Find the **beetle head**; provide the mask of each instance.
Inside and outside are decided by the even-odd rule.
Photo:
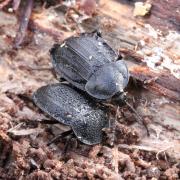
[[[127,67],[123,60],[120,60],[112,63],[106,64],[98,69],[96,72],[91,75],[88,81],[85,86],[86,91],[92,96],[98,99],[106,99],[110,98],[116,94],[118,92],[123,92],[124,89],[127,85],[129,79],[129,75]]]

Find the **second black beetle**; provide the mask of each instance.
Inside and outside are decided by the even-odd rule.
[[[73,129],[70,131],[64,132],[64,135],[70,135],[73,131],[77,138],[82,142],[89,145],[100,143],[102,139],[102,129],[109,126],[109,122],[105,110],[97,106],[92,99],[88,98],[85,94],[74,89],[71,86],[59,83],[56,84],[44,86],[40,88],[35,92],[33,97],[34,101],[37,106],[56,120],[61,123],[68,125]],[[55,141],[59,138],[61,138],[63,134],[59,135],[52,140],[50,144]]]

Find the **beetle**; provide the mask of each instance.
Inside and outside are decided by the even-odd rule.
[[[92,99],[85,94],[74,89],[70,86],[62,83],[55,84],[44,86],[38,89],[33,95],[33,99],[36,105],[41,109],[52,117],[59,122],[67,125],[71,126],[72,129],[77,138],[82,142],[89,145],[97,144],[101,142],[102,138],[102,129],[108,127],[109,127],[109,122],[104,108],[98,107],[92,100]]]
[[[115,97],[119,101],[125,102],[128,106],[136,115],[140,119],[138,115],[131,105],[126,101],[126,97],[124,92],[129,80],[129,72],[126,64],[106,42],[98,31],[90,33],[83,33],[78,36],[73,36],[67,39],[61,44],[55,44],[50,51],[53,66],[57,74],[58,74],[69,82],[69,85],[60,84],[48,85],[40,88],[34,93],[33,98],[34,101],[37,106],[52,117],[59,122],[70,126],[77,137],[83,143],[91,145],[99,143],[102,141],[103,128],[110,127],[109,121],[106,115],[106,111],[100,107],[95,103],[94,99],[105,100]],[[68,133],[64,134],[68,136]],[[54,140],[50,141],[54,143]]]
[[[96,31],[91,33],[83,33],[79,36],[73,37],[73,36],[67,39],[61,44],[55,44],[53,48],[50,51],[52,59],[52,63],[56,72],[69,82],[74,86],[86,92],[93,97],[102,100],[111,99],[114,95],[119,94],[119,97],[123,97],[124,89],[127,85],[129,80],[129,72],[126,63],[116,53],[105,41],[101,36],[99,32]]]

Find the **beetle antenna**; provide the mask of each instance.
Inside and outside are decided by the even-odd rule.
[[[125,103],[128,107],[131,112],[133,112],[136,118],[139,122],[143,122],[142,123],[146,129],[148,137],[149,136],[150,136],[149,130],[147,126],[147,125],[142,118],[133,107],[131,104],[129,104],[125,99],[124,101]]]

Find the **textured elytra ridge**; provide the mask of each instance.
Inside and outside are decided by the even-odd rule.
[[[64,124],[71,126],[75,134],[79,140],[86,144],[90,145],[100,143],[102,139],[102,129],[109,126],[108,118],[106,117],[106,113],[102,110],[94,103],[89,99],[85,95],[78,92],[71,87],[67,85],[63,84],[54,84],[52,85],[48,85],[40,88],[33,94],[33,99],[36,105],[45,112],[58,121]]]

